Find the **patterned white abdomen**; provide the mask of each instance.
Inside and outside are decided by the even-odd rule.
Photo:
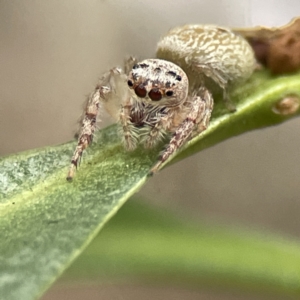
[[[240,36],[234,33],[229,29],[220,27],[213,25],[186,25],[181,27],[177,27],[173,29],[159,41],[157,49],[157,57],[163,59],[171,61],[181,67],[187,74],[191,82],[208,78],[212,79],[223,88],[228,84],[242,81],[251,76],[255,66],[255,59],[253,51],[247,41]]]

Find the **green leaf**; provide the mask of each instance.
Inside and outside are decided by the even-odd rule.
[[[229,138],[249,131],[279,124],[294,117],[299,116],[300,112],[299,106],[300,102],[300,90],[299,86],[300,80],[300,73],[290,76],[286,76],[272,77],[267,71],[257,72],[246,84],[245,84],[234,90],[231,94],[231,98],[236,105],[237,111],[234,113],[229,113],[222,102],[218,101],[215,106],[211,122],[207,130],[187,143],[173,161],[178,161],[193,154]],[[288,114],[283,114],[275,113],[277,105],[281,100],[291,96],[295,98],[295,109],[294,113]]]
[[[66,181],[67,170],[74,143],[16,155],[3,159],[0,163],[1,196],[0,201],[0,299],[10,300],[15,299],[34,299],[44,291],[82,251],[102,227],[128,198],[139,189],[146,180],[146,175],[152,162],[148,156],[129,155],[124,151],[116,138],[114,126],[103,131],[100,139],[105,143],[104,147],[88,156],[77,175],[76,179],[71,183]]]
[[[262,293],[266,292],[287,295],[300,295],[300,242],[295,241],[268,233],[260,233],[245,229],[199,223],[197,224],[190,221],[179,219],[162,209],[155,209],[138,201],[131,201],[123,207],[115,218],[110,222],[66,273],[63,277],[64,280],[76,279],[94,281],[100,278],[105,281],[115,279],[135,279],[155,282],[160,285],[164,282],[172,282],[182,286],[211,287],[223,287]]]
[[[36,150],[4,158],[0,162],[0,299],[20,299],[25,300],[34,298],[41,294],[66,268],[83,250],[99,231],[104,224],[112,217],[124,202],[146,182],[148,172],[156,160],[161,147],[150,151],[139,149],[133,153],[128,153],[123,150],[115,125],[100,131],[98,139],[89,150],[73,182],[69,183],[65,179],[69,162],[75,143],[70,143],[60,146]],[[265,71],[256,74],[249,82],[231,94],[237,105],[237,112],[232,114],[228,113],[221,102],[216,105],[212,122],[207,130],[187,144],[175,159],[180,159],[232,136],[254,129],[279,123],[299,114],[299,109],[295,114],[286,116],[274,114],[272,107],[280,99],[286,95],[300,95],[300,74],[272,79]]]

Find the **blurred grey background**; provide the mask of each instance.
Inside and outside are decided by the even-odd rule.
[[[278,26],[285,24],[300,13],[300,1],[259,0],[189,0],[168,1],[148,0],[143,1],[75,0],[0,0],[0,156],[42,146],[59,144],[71,140],[78,127],[77,122],[81,114],[86,95],[92,91],[102,72],[116,65],[121,65],[126,54],[144,58],[153,57],[158,39],[174,26],[190,23],[211,23],[235,27],[253,26],[257,25]],[[150,180],[139,193],[155,204],[196,219],[229,224],[238,224],[273,231],[300,238],[300,187],[299,180],[300,174],[299,137],[300,123],[299,117],[280,126],[249,133],[229,140],[169,167]],[[103,127],[108,123],[108,117],[104,116]],[[122,299],[118,297],[107,298],[101,299]],[[228,299],[222,294],[222,299]]]

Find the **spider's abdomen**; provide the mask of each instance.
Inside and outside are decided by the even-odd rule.
[[[197,79],[193,78],[201,73],[199,71],[204,69],[208,70],[205,74],[208,78],[207,74],[214,71],[224,79],[228,83],[233,83],[245,80],[252,74],[255,66],[255,59],[253,51],[251,47],[245,39],[226,28],[219,27],[214,25],[186,25],[181,27],[177,27],[171,30],[167,35],[162,38],[158,44],[157,53],[157,57],[163,59],[173,62],[180,66],[187,74],[190,80],[199,80],[201,76]]]

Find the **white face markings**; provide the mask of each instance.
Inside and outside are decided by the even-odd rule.
[[[156,106],[175,106],[181,104],[186,99],[188,91],[188,78],[181,68],[171,62],[155,59],[148,59],[134,65],[131,72],[129,73],[127,82],[128,86],[140,100]]]

